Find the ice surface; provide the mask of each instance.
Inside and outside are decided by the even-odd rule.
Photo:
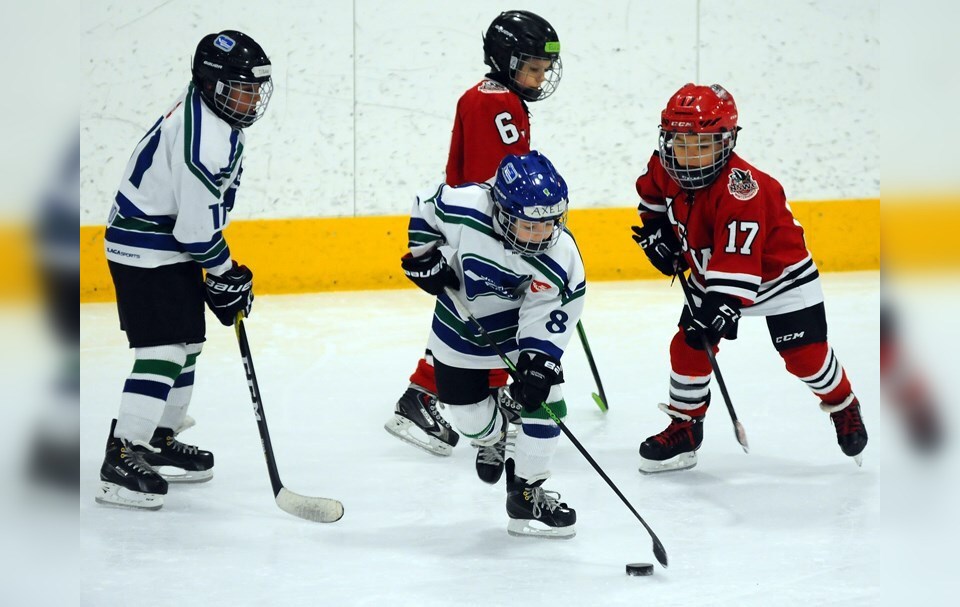
[[[179,438],[216,452],[216,475],[210,483],[172,487],[161,512],[137,512],[99,506],[92,500],[107,430],[132,360],[112,304],[81,305],[82,406],[81,497],[82,604],[251,605],[688,605],[874,605],[881,599],[880,563],[885,558],[879,487],[880,468],[902,451],[898,430],[879,404],[878,351],[879,273],[824,275],[830,339],[859,396],[870,437],[862,470],[840,452],[829,419],[805,387],[785,371],[760,318],[744,318],[737,342],[726,342],[718,359],[752,449],[746,456],[737,444],[718,389],[707,422],[697,468],[656,477],[637,473],[638,444],[669,421],[655,406],[668,395],[668,346],[683,299],[679,288],[664,281],[590,284],[583,321],[611,404],[603,415],[589,396],[596,389],[576,336],[565,356],[568,425],[659,535],[670,556],[670,568],[641,579],[624,575],[626,562],[654,561],[647,533],[569,442],[563,438],[547,485],[578,511],[577,537],[569,541],[545,541],[507,536],[503,486],[490,487],[475,479],[474,452],[464,440],[449,459],[431,456],[393,438],[382,429],[425,343],[433,303],[419,290],[259,297],[247,327],[281,477],[293,492],[339,498],[345,505],[345,518],[332,525],[309,523],[285,514],[274,504],[234,334],[208,317],[208,340],[199,361],[191,414],[199,424]]]

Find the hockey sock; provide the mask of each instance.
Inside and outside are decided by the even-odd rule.
[[[410,382],[423,388],[435,395],[437,394],[436,379],[435,370],[433,366],[433,357],[429,354],[422,358],[418,361],[416,370],[410,377]]]
[[[803,381],[807,386],[824,404],[831,405],[842,403],[852,393],[852,388],[843,368],[830,346],[825,342],[819,342],[785,350],[781,352],[788,371]]]
[[[686,343],[683,331],[679,330],[674,336],[670,346],[671,367],[669,397],[669,407],[673,410],[692,417],[700,417],[706,413],[709,393],[709,385],[712,373],[710,363],[705,351],[696,349]],[[714,354],[719,350],[714,347]]]
[[[549,466],[559,442],[560,429],[550,417],[546,410],[542,407],[531,413],[525,410],[521,411],[522,427],[517,436],[514,454],[515,475],[532,483],[550,477]],[[547,405],[554,414],[562,420],[566,417],[567,407],[557,387],[553,386]]]
[[[197,359],[202,350],[203,343],[186,344],[186,361],[169,394],[158,426],[175,430],[181,427],[184,421],[191,399],[194,382],[195,368]]]
[[[168,396],[186,361],[187,352],[185,343],[135,349],[135,362],[131,373],[124,385],[116,428],[114,434],[118,438],[149,442],[161,418]]]
[[[460,434],[474,440],[478,445],[491,445],[496,443],[500,438],[503,427],[502,417],[496,404],[492,397],[487,397],[482,402],[466,405],[448,405],[447,410],[450,414],[454,426]]]

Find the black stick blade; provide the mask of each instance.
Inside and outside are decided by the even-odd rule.
[[[659,540],[655,540],[653,544],[653,552],[655,557],[662,567],[667,568],[668,566],[668,559],[667,554],[664,547]]]

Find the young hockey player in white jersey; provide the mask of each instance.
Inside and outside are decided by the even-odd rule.
[[[506,466],[508,530],[513,535],[573,537],[576,512],[542,487],[561,432],[541,405],[545,402],[560,419],[567,413],[559,384],[564,381],[560,360],[581,315],[586,284],[582,261],[574,239],[565,228],[568,201],[566,184],[547,158],[535,151],[523,156],[509,155],[500,162],[493,185],[469,184],[458,187],[443,185],[424,192],[417,198],[409,224],[410,252],[402,260],[402,266],[409,279],[437,298],[429,345],[434,357],[439,402],[445,404],[456,429],[481,450],[476,465],[478,476],[487,482],[496,484]],[[489,370],[505,367],[501,358],[459,313],[447,289],[451,289],[516,365],[520,379],[499,392],[500,403],[491,395],[488,384]],[[498,406],[518,412],[523,423],[516,441],[514,457],[505,461],[506,415]]]
[[[227,226],[240,180],[245,139],[243,130],[263,116],[272,90],[271,64],[260,45],[242,32],[229,30],[205,36],[196,47],[190,85],[141,139],[127,165],[110,214],[105,237],[106,256],[116,290],[120,324],[136,354],[133,369],[123,388],[118,418],[112,422],[100,474],[101,482],[97,502],[149,509],[161,508],[169,481],[198,482],[212,478],[213,454],[179,442],[175,436],[184,423],[193,385],[195,365],[205,338],[205,301],[223,325],[230,326],[238,313],[249,314],[253,299],[251,270],[233,260],[221,231]]]

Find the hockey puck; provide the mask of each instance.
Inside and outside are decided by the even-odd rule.
[[[649,576],[653,574],[654,568],[652,564],[648,563],[631,563],[626,565],[626,573],[631,576]]]

